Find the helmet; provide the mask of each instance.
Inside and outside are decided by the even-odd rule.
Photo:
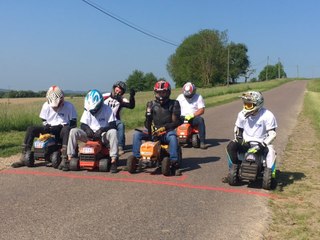
[[[264,102],[264,99],[261,93],[262,92],[253,91],[250,91],[243,93],[241,97],[243,101],[243,110],[242,112],[244,113],[245,117],[249,117],[249,116],[254,114],[260,110],[263,106]]]
[[[95,89],[88,92],[85,98],[84,106],[85,110],[89,111],[90,113],[94,115],[99,111],[103,104],[104,100],[102,94],[97,90]]]
[[[113,93],[116,87],[118,87],[122,90],[122,94],[120,95],[123,95],[126,91],[126,87],[127,89],[126,83],[122,81],[117,81],[113,86]]]
[[[183,89],[183,93],[186,98],[192,98],[195,94],[196,92],[196,88],[194,84],[190,82],[188,82],[184,84]]]
[[[165,103],[169,98],[171,93],[171,88],[170,83],[164,80],[160,80],[156,82],[154,86],[154,90],[156,101],[157,101],[161,104]]]
[[[50,87],[46,94],[47,101],[50,107],[54,108],[58,108],[64,101],[64,94],[62,90],[57,86],[56,87],[55,85]]]

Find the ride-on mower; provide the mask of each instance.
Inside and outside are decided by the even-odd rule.
[[[34,166],[35,161],[44,161],[51,165],[55,168],[59,168],[58,167],[61,161],[61,144],[57,142],[54,135],[48,134],[40,134],[38,138],[34,141],[33,146],[33,151],[31,150],[27,150],[24,161],[26,166],[30,167]]]
[[[140,150],[141,159],[138,159],[132,155],[129,156],[127,160],[127,169],[129,173],[134,173],[138,170],[140,171],[146,168],[161,168],[161,173],[165,176],[170,176],[180,175],[178,169],[181,164],[182,158],[182,153],[181,148],[182,147],[178,146],[178,160],[174,167],[170,160],[169,148],[168,144],[164,144],[160,142],[161,136],[153,137],[152,140],[142,143]],[[135,129],[141,131],[141,130]]]
[[[88,140],[84,145],[79,147],[79,158],[73,158],[70,160],[70,164],[69,166],[71,171],[77,171],[82,169],[91,170],[97,170],[101,172],[106,172],[110,170],[111,163],[111,159],[109,153],[109,148],[107,147],[100,141]]]

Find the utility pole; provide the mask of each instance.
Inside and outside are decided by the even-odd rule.
[[[267,56],[267,60],[266,73],[266,82],[268,79],[268,70],[269,66],[268,68],[269,62],[269,56]]]
[[[278,77],[280,80],[280,58],[278,58]]]
[[[297,64],[297,78],[299,78],[299,66]]]
[[[230,52],[229,47],[228,45],[227,52],[227,86],[229,86],[230,71]]]

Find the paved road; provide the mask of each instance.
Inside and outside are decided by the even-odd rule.
[[[266,204],[273,194],[258,187],[249,188],[247,185],[232,187],[221,182],[221,178],[226,175],[227,167],[225,156],[225,147],[229,140],[233,138],[233,127],[236,116],[241,107],[240,100],[228,104],[206,110],[205,116],[207,127],[207,136],[210,146],[207,150],[195,149],[183,149],[184,163],[182,177],[167,177],[145,173],[131,175],[123,170],[117,174],[81,171],[82,172],[64,172],[44,167],[12,169],[0,170],[0,239],[115,239],[119,240],[132,239],[182,239],[186,240],[219,239],[261,239],[270,218],[270,213]],[[306,81],[295,81],[264,93],[266,106],[275,113],[279,125],[276,147],[281,165],[281,156],[289,135],[294,126],[298,113],[301,109]],[[121,165],[125,164],[126,153],[121,159]],[[133,133],[128,133],[129,142]]]

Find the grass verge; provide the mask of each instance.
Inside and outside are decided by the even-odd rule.
[[[320,143],[320,111],[319,107],[320,101],[320,81],[312,81],[308,83],[308,91],[305,96],[303,110],[299,116],[297,125],[289,139],[282,161],[281,169],[278,175],[278,186],[274,193],[278,196],[278,199],[270,200],[270,204],[272,211],[272,221],[268,233],[264,239],[319,239],[320,233],[320,201],[318,200],[320,193],[320,152],[317,150]]]

